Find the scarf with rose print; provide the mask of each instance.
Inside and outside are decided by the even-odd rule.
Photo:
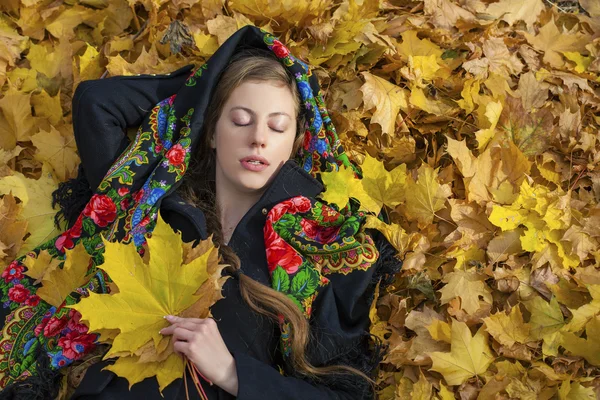
[[[99,266],[104,262],[101,234],[108,240],[133,241],[141,256],[144,252],[143,245],[155,226],[161,198],[172,192],[185,173],[197,142],[205,111],[217,78],[239,45],[270,49],[295,76],[307,117],[305,141],[296,158],[306,171],[315,176],[321,172],[337,170],[341,166],[352,168],[358,176],[361,172],[347,159],[326,109],[316,77],[305,63],[294,57],[284,45],[269,33],[253,26],[246,26],[232,35],[206,63],[194,69],[179,92],[159,102],[145,118],[132,142],[113,164],[72,227],[34,249],[28,255],[36,257],[44,250],[64,264],[65,251],[81,243],[92,257],[88,270],[87,283],[67,296],[59,307],[51,306],[36,295],[37,285],[26,275],[25,256],[15,259],[2,273],[0,281],[0,298],[3,307],[10,310],[0,338],[0,390],[17,381],[41,374],[47,366],[54,371],[67,367],[91,354],[99,344],[97,334],[91,332],[80,322],[80,313],[68,307],[90,292],[110,293],[109,278]],[[328,284],[327,275],[337,273],[347,274],[356,269],[366,270],[379,257],[372,240],[362,228],[366,216],[350,205],[340,209],[301,195],[279,203],[269,212],[264,230],[264,239],[273,288],[288,295],[308,318],[311,313],[311,305],[320,288]],[[281,349],[285,357],[289,356],[289,324],[281,318]]]

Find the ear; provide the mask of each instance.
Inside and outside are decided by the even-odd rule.
[[[216,145],[214,135],[213,136],[210,140],[210,148],[212,149],[216,149]]]

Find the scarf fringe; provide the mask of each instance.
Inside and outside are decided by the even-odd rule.
[[[49,358],[45,352],[38,351],[36,371],[35,374],[25,379],[13,383],[0,392],[0,400],[53,400],[57,398],[61,385],[61,381],[62,375],[59,371],[52,369]]]
[[[369,233],[372,237],[376,246],[379,251],[379,258],[375,264],[376,269],[372,276],[369,291],[370,295],[367,300],[370,305],[373,302],[375,293],[374,292],[375,287],[379,281],[380,283],[379,291],[380,295],[384,293],[386,288],[394,282],[396,276],[401,270],[404,262],[396,257],[397,251],[389,242],[385,237],[383,233],[373,229]]]
[[[62,230],[61,225],[62,221],[66,221],[69,229],[73,225],[93,195],[93,192],[83,170],[83,164],[80,164],[78,170],[78,177],[59,183],[58,187],[52,194],[52,207],[58,204],[60,208],[54,217],[54,223],[57,229]]]

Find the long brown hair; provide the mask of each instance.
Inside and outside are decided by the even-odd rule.
[[[216,204],[215,169],[216,157],[210,143],[223,107],[233,90],[244,82],[267,82],[284,85],[290,89],[296,104],[297,127],[296,138],[290,158],[297,153],[302,143],[306,129],[300,96],[294,77],[269,50],[247,49],[236,54],[221,76],[206,112],[200,141],[181,184],[176,190],[187,201],[193,204],[204,212],[207,222],[207,230],[219,252],[230,273],[240,268],[240,259],[230,247],[225,244],[220,221],[219,210]],[[242,297],[251,309],[278,322],[280,313],[291,325],[291,355],[292,367],[301,374],[314,378],[318,376],[343,371],[360,375],[373,385],[374,383],[367,375],[354,368],[341,365],[322,367],[315,367],[307,360],[305,352],[310,333],[309,323],[300,310],[287,296],[250,278],[244,274],[239,274],[239,286]]]

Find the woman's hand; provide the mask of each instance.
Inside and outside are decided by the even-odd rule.
[[[166,316],[167,321],[173,324],[159,332],[164,335],[172,335],[175,351],[184,355],[195,364],[204,377],[232,395],[237,396],[238,388],[238,378],[234,358],[228,350],[221,336],[216,323],[212,318],[201,319],[195,318],[184,318],[172,316]]]

